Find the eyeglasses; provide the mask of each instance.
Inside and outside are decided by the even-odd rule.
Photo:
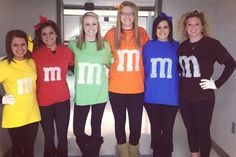
[[[129,12],[121,12],[121,14],[120,12],[121,16],[134,16],[134,13],[133,12],[127,13]]]

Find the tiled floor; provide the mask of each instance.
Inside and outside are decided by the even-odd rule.
[[[106,107],[105,112],[103,117],[102,128],[102,135],[104,138],[104,142],[101,148],[100,152],[101,156],[106,157],[114,157],[115,155],[115,146],[116,142],[114,134],[114,121],[113,116],[109,102]],[[186,132],[181,118],[179,114],[178,113],[176,120],[174,130],[174,148],[173,157],[190,157],[186,136]],[[142,126],[142,133],[140,141],[140,151],[143,157],[151,157],[152,152],[150,148],[149,149],[150,143],[150,127],[148,118],[146,114],[146,113],[145,109],[144,112]],[[75,139],[73,133],[72,127],[73,105],[71,107],[71,115],[68,134],[69,152],[70,157],[77,157],[81,155],[80,151],[78,147],[75,142]],[[36,156],[34,157],[42,157],[43,149],[43,136],[41,126],[39,130],[39,131],[35,145],[35,152]],[[71,95],[74,95],[73,86],[73,77],[69,77],[68,79],[70,91],[71,91]],[[88,116],[86,127],[86,132],[89,133],[90,131],[90,115]],[[213,150],[210,157],[219,157]],[[126,127],[128,134],[128,123]]]

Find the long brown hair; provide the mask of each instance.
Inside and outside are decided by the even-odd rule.
[[[39,24],[39,29],[38,27],[35,31],[35,37],[33,41],[34,50],[42,46],[43,45],[45,44],[43,42],[41,36],[42,29],[44,29],[46,27],[50,26],[55,32],[57,36],[56,40],[56,44],[59,45],[61,44],[61,34],[57,25],[54,21],[48,20],[44,21],[43,23]]]
[[[115,40],[115,48],[118,49],[121,47],[121,34],[122,30],[121,23],[121,10],[125,7],[131,7],[133,11],[134,15],[134,25],[133,23],[134,35],[135,44],[138,48],[139,47],[141,46],[139,30],[138,23],[138,7],[133,3],[129,1],[125,1],[123,2],[122,2],[118,8],[117,21],[116,29]]]

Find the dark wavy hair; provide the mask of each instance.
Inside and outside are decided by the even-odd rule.
[[[167,22],[169,26],[170,32],[168,36],[168,40],[172,42],[173,40],[174,42],[173,35],[173,26],[172,21],[170,21],[167,17],[163,17],[159,16],[155,18],[153,23],[152,30],[152,39],[154,40],[158,39],[156,34],[156,30],[159,23],[163,21],[166,21]]]
[[[35,37],[33,41],[34,49],[34,50],[42,46],[43,44],[44,46],[44,44],[41,38],[41,32],[43,28],[44,30],[44,28],[49,26],[53,28],[52,29],[56,32],[57,37],[56,42],[57,45],[61,44],[61,34],[58,27],[56,23],[50,20],[47,20],[45,21],[41,24],[40,24],[38,29],[35,30]]]
[[[10,31],[6,34],[5,41],[6,57],[3,59],[7,59],[9,64],[13,61],[14,63],[13,57],[14,59],[14,55],[12,51],[11,45],[13,38],[17,37],[18,38],[22,38],[26,41],[27,47],[28,45],[28,40],[27,35],[24,31],[20,30],[12,30]],[[31,58],[31,53],[28,49],[24,57],[28,59]]]

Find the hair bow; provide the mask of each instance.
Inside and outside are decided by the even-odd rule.
[[[172,21],[172,16],[169,16],[167,15],[163,12],[161,12],[159,16],[165,18],[170,21]]]
[[[32,39],[30,35],[28,35],[28,49],[31,53],[33,50],[33,44]]]
[[[36,31],[40,26],[40,25],[46,21],[47,21],[47,18],[40,15],[39,20],[40,18],[40,22],[36,25],[35,24],[34,28]]]

